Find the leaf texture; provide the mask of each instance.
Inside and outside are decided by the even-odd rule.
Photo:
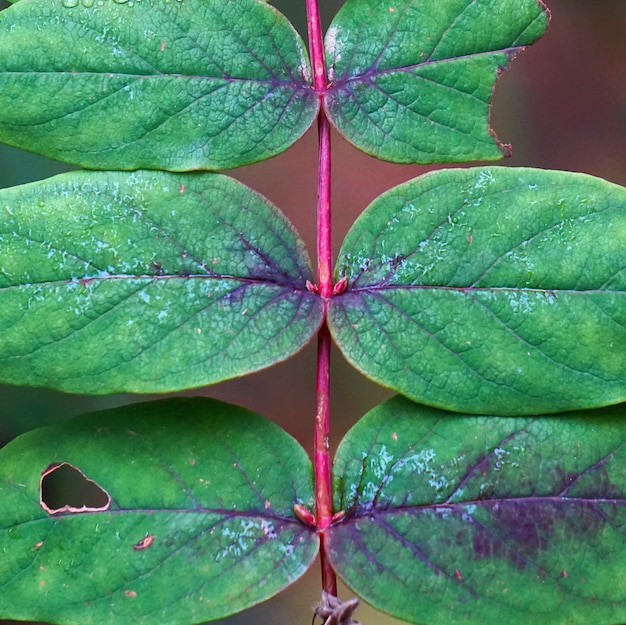
[[[312,467],[302,447],[271,422],[240,408],[207,399],[176,398],[97,413],[25,434],[0,451],[0,543],[2,551],[0,610],[4,618],[82,625],[152,624],[183,625],[216,619],[242,610],[281,591],[305,572],[317,554],[318,537],[293,515],[294,502],[312,506]],[[69,463],[107,492],[111,499],[105,511],[48,514],[39,503],[41,473],[59,463]]]
[[[481,159],[496,160],[510,149],[499,143],[488,125],[490,100],[494,83],[516,53],[539,38],[547,28],[548,14],[542,3],[532,0],[347,0],[331,25],[325,40],[330,86],[324,102],[329,118],[340,132],[357,147],[381,159],[403,163],[455,162]]]
[[[162,392],[204,385],[267,367],[296,353],[315,333],[323,317],[322,300],[305,289],[311,267],[303,245],[289,222],[272,204],[242,184],[219,174],[173,174],[143,171],[130,174],[119,172],[76,172],[0,192],[0,380],[11,383],[50,387],[80,393]]]
[[[367,376],[415,400],[451,410],[476,413],[528,414],[597,407],[626,400],[626,189],[586,175],[526,169],[478,168],[435,172],[394,188],[374,201],[348,233],[338,260],[336,277],[348,279],[347,291],[329,303],[329,324],[336,341],[348,360]]]
[[[523,418],[469,417],[420,406],[398,396],[370,412],[344,437],[335,461],[336,509],[346,511],[344,519],[329,529],[328,544],[332,565],[351,589],[374,606],[404,620],[423,625],[506,624],[574,625],[623,623],[626,619],[626,583],[621,572],[626,568],[626,424],[623,406],[586,413],[573,413],[555,417]]]
[[[17,3],[0,14],[0,141],[57,159],[92,169],[163,169],[175,171],[228,168],[261,160],[283,151],[299,138],[312,123],[317,112],[318,100],[310,87],[310,69],[303,43],[287,19],[267,3],[256,0],[141,0],[120,2],[113,0],[30,0]]]

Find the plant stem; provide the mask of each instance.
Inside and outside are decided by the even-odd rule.
[[[318,285],[320,294],[324,299],[332,296],[332,254],[330,188],[331,176],[330,125],[322,108],[318,116],[318,137],[319,141],[318,164],[317,236],[318,276]],[[319,15],[318,0],[306,0],[309,41],[313,71],[314,87],[320,99],[326,91],[327,81],[321,25]]]
[[[326,71],[321,24],[319,14],[318,0],[306,0],[307,22],[310,53],[313,71],[314,85],[315,90],[320,94],[324,92],[327,86]]]
[[[328,327],[324,323],[318,334],[318,355],[317,386],[316,390],[317,404],[315,427],[314,456],[315,478],[316,512],[317,527],[320,534],[320,553],[322,573],[322,588],[336,597],[337,594],[336,577],[328,559],[325,546],[325,530],[330,526],[332,515],[331,462],[329,444],[329,419],[330,359],[331,339]]]
[[[330,367],[331,335],[325,322],[318,333],[316,408],[314,451],[316,518],[321,544],[320,552],[322,573],[322,586],[325,591],[336,597],[337,593],[336,576],[327,557],[325,531],[330,526],[332,518],[332,500],[331,463],[329,441],[330,419]],[[322,107],[318,116],[318,179],[317,224],[318,287],[320,296],[326,300],[333,294],[332,271],[331,207],[330,189],[331,175],[330,126]],[[309,45],[313,71],[314,87],[320,100],[327,88],[327,78],[318,0],[306,0]]]
[[[330,125],[322,109],[318,117],[319,154],[318,159],[318,193],[317,216],[317,244],[318,266],[318,282],[320,294],[323,298],[330,298],[333,292],[332,275],[332,261],[331,210],[330,187],[331,174],[330,135]]]

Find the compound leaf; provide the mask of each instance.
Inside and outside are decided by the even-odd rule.
[[[0,543],[2,551],[0,610],[4,618],[82,625],[109,625],[144,624],[185,625],[216,619],[242,610],[281,591],[304,573],[318,552],[318,536],[294,516],[294,503],[312,506],[312,467],[301,445],[270,421],[240,408],[212,400],[178,398],[96,413],[22,435],[0,451]],[[102,501],[52,507],[53,493],[46,492],[46,479],[69,466],[103,494]],[[57,491],[56,497],[62,502],[71,494]],[[57,484],[57,490],[67,490],[67,485]]]
[[[552,417],[526,418],[471,417],[423,407],[397,397],[371,411],[346,436],[338,450],[335,464],[336,510],[345,510],[346,516],[326,533],[332,565],[353,591],[378,608],[413,623],[427,625],[526,625],[531,622],[543,625],[607,625],[626,621],[626,583],[622,573],[626,567],[626,424],[624,406]]]
[[[375,200],[348,233],[338,260],[338,278],[347,278],[348,291],[330,301],[329,320],[334,337],[346,357],[367,376],[415,400],[442,408],[474,413],[531,414],[597,407],[626,400],[626,189],[586,175],[528,169],[478,168],[435,172],[396,187]]]
[[[547,27],[548,15],[544,5],[534,0],[412,0],[347,0],[331,25],[326,37],[326,51],[330,86],[324,101],[329,118],[341,133],[357,147],[381,159],[404,163],[428,163],[500,158],[509,147],[500,145],[488,125],[490,99],[495,81],[517,52],[540,37]]]
[[[264,368],[296,353],[315,333],[323,317],[322,301],[306,289],[311,267],[303,245],[288,220],[265,199],[238,182],[216,173],[178,174],[142,171],[133,173],[113,172],[75,172],[0,192],[0,380],[10,383],[53,387],[70,392],[93,393],[169,391],[208,384]]]
[[[0,141],[70,163],[94,169],[163,169],[175,171],[198,169],[223,169],[265,159],[286,149],[302,135],[315,118],[319,102],[309,85],[310,69],[303,43],[287,19],[267,3],[256,0],[98,0],[30,0],[20,2],[0,13]]]

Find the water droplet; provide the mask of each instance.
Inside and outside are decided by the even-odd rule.
[[[84,7],[89,8],[93,6],[94,4],[94,0],[82,0],[82,3]]]
[[[117,3],[118,4],[123,4],[129,1],[127,0],[115,0],[113,1]]]
[[[62,5],[66,8],[73,8],[77,6],[79,2],[79,0],[62,0]]]

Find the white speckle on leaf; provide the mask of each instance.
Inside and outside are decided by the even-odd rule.
[[[379,480],[382,480],[388,473],[390,468],[394,461],[394,456],[388,452],[386,446],[382,445],[378,453],[370,456],[370,465],[375,477]]]

